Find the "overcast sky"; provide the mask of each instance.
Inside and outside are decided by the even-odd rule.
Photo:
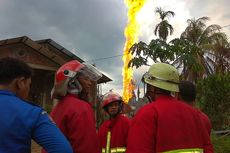
[[[96,64],[97,67],[114,81],[103,85],[104,92],[113,89],[121,93],[122,89],[122,57],[116,55],[121,55],[123,52],[123,48],[125,41],[123,33],[127,22],[127,10],[123,0],[38,0],[0,0],[0,39],[4,39],[23,36],[27,36],[34,40],[45,39],[49,38],[71,51],[84,60]],[[179,36],[186,26],[186,20],[190,18],[198,18],[203,16],[207,16],[211,18],[207,25],[215,23],[223,26],[230,25],[230,8],[229,10],[230,1],[228,0],[170,0],[148,0],[148,1],[139,14],[138,19],[141,25],[139,40],[145,41],[147,43],[154,38],[153,31],[154,27],[159,21],[157,17],[154,13],[155,7],[161,7],[165,10],[170,10],[175,12],[176,16],[169,21],[175,28],[174,35],[168,39],[171,39]],[[134,77],[138,83],[141,75],[146,70],[146,67],[142,67],[134,72]],[[230,27],[225,27],[223,30],[230,36]]]

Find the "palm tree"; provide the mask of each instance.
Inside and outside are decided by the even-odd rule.
[[[220,74],[229,73],[230,71],[230,44],[227,40],[227,37],[226,39],[222,39],[216,40],[215,44],[213,45],[212,52],[215,55],[211,57],[208,57],[208,59],[211,58],[210,60],[214,61],[213,66],[214,64],[214,69],[215,73],[222,73]]]
[[[156,25],[154,32],[154,33],[157,37],[157,34],[161,40],[166,41],[169,34],[172,35],[172,34],[174,30],[171,24],[169,24],[168,20],[165,18],[169,18],[174,16],[176,14],[172,11],[165,11],[161,9],[163,8],[157,7],[155,12],[159,14],[161,21],[160,23]]]
[[[181,38],[180,39],[176,39],[172,41],[173,47],[172,47],[174,51],[178,48],[177,54],[177,58],[174,62],[175,65],[182,68],[182,75],[188,80],[194,81],[196,82],[198,78],[203,78],[203,77],[214,73],[215,71],[215,65],[217,54],[213,51],[213,47],[215,46],[217,42],[227,40],[226,34],[225,34],[220,31],[221,27],[218,25],[214,24],[207,26],[206,25],[206,21],[210,20],[209,19],[208,17],[200,17],[202,18],[195,19],[191,19],[187,20],[188,25],[184,32],[181,34]]]

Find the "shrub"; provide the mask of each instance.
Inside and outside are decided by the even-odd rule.
[[[203,79],[205,80],[198,81],[197,86],[197,99],[199,106],[203,112],[205,112],[209,117],[212,123],[213,129],[218,130],[230,129],[230,74],[220,75],[221,74],[216,74]]]
[[[212,135],[212,141],[214,148],[214,152],[217,153],[230,153],[230,144],[229,146],[230,142],[230,136],[220,136]]]

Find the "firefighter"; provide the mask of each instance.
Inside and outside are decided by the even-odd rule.
[[[54,88],[52,92],[52,98],[60,99],[59,100],[56,105],[51,112],[51,116],[55,122],[70,142],[71,145],[75,153],[100,153],[100,148],[98,138],[96,131],[95,120],[93,110],[91,104],[87,100],[87,98],[93,82],[95,82],[102,76],[100,72],[96,70],[96,68],[90,65],[83,63],[83,64],[75,60],[73,60],[66,63],[60,67],[56,73],[56,79]]]
[[[179,86],[179,100],[181,100],[186,103],[195,108],[196,106],[196,101],[195,103],[196,95],[196,88],[194,84],[192,82],[188,81],[180,81]],[[210,137],[211,133],[211,123],[208,116],[204,113],[201,111],[197,109],[199,113],[201,118],[203,121],[204,125],[206,128],[209,135]]]
[[[161,152],[168,153],[213,153],[210,149],[211,144],[210,139],[202,124],[202,122],[196,110],[186,104],[179,101],[171,95],[171,92],[178,92],[179,72],[172,66],[168,64],[162,63],[154,63],[149,69],[144,78],[145,83],[147,83],[147,92],[151,98],[152,102],[146,105],[140,109],[132,121],[132,123],[129,132],[127,149],[127,153],[157,153]]]
[[[109,116],[109,120],[107,120],[101,125],[99,129],[98,134],[100,140],[100,144],[102,149],[102,153],[124,153],[126,150],[127,142],[127,138],[130,124],[130,120],[125,116],[122,114],[123,103],[122,98],[119,94],[112,92],[108,92],[103,96],[103,100],[102,107],[104,110]]]

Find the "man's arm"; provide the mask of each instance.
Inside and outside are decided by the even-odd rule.
[[[39,116],[35,124],[35,126],[33,129],[33,134],[32,136],[35,141],[40,145],[49,153],[73,153],[71,146],[68,141],[59,129],[51,119],[45,111],[42,111]]]

